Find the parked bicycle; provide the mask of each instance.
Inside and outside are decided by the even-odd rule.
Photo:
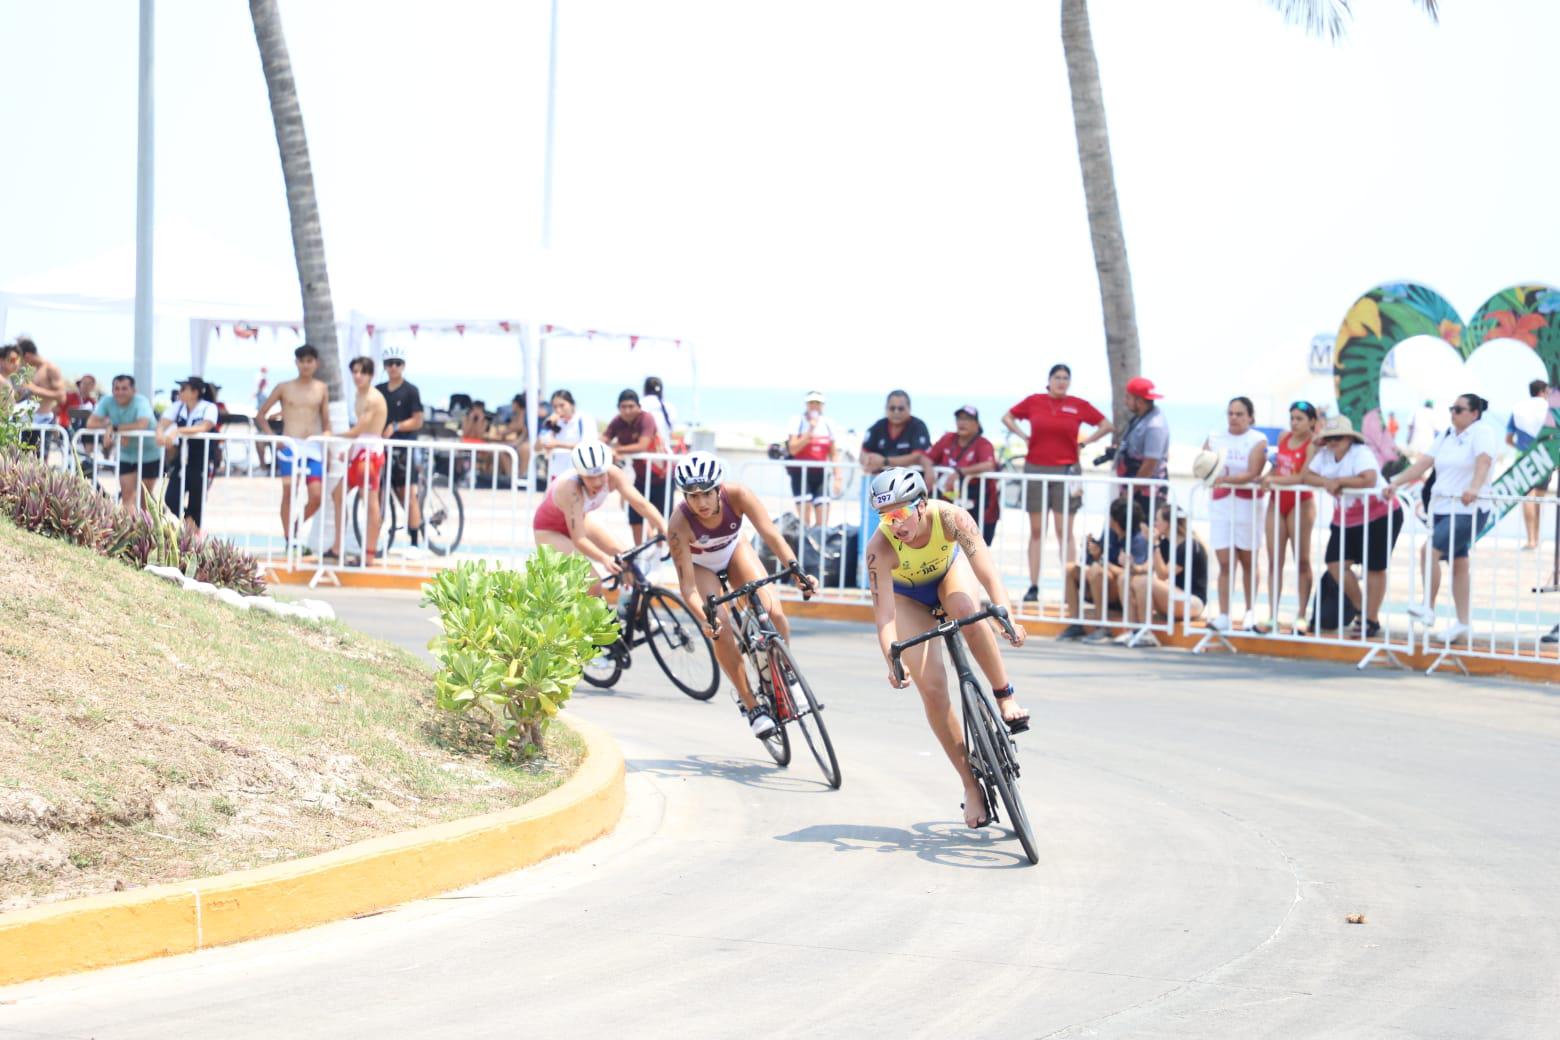
[[[459,547],[464,532],[464,509],[458,486],[460,477],[451,475],[447,464],[436,474],[425,449],[405,448],[398,444],[390,448],[392,452],[408,452],[412,466],[412,478],[408,492],[416,494],[423,526],[424,543],[429,551],[440,556],[451,554]],[[398,532],[406,531],[405,508],[397,496],[402,486],[388,486],[380,492],[387,501],[382,528],[383,548],[375,554],[381,557],[395,544]],[[363,526],[362,489],[354,489],[350,509],[354,535],[361,546]],[[387,480],[396,467],[387,466],[384,471]]]
[[[705,601],[705,611],[711,627],[717,626],[717,609],[723,604],[731,602],[732,627],[739,649],[747,660],[749,687],[761,706],[777,724],[773,732],[761,740],[778,765],[787,766],[792,758],[788,727],[794,724],[800,731],[831,788],[839,789],[842,778],[834,749],[822,717],[823,707],[798,667],[786,640],[779,634],[757,590],[778,581],[803,578],[803,573],[794,560],[787,568],[731,590],[724,571],[719,575],[724,593]],[[803,584],[803,598],[811,598],[807,586]]]
[[[984,793],[988,818],[998,823],[997,802],[999,798],[1031,865],[1039,861],[1032,830],[1018,787],[1020,771],[1015,744],[1004,723],[993,695],[977,679],[960,629],[995,618],[1012,638],[1013,626],[1005,609],[987,602],[981,611],[961,619],[953,620],[938,606],[931,611],[940,624],[922,634],[891,644],[891,660],[896,678],[905,679],[901,655],[910,648],[937,638],[944,639],[959,683],[967,755],[970,768]]]
[[[658,535],[614,558],[622,569],[608,581],[608,587],[622,589],[618,614],[622,632],[619,640],[586,665],[582,677],[593,686],[610,689],[631,664],[631,649],[648,643],[653,656],[672,683],[693,699],[709,700],[718,689],[720,675],[713,648],[696,617],[679,595],[663,587],[652,585],[637,563],[637,557],[664,540]]]

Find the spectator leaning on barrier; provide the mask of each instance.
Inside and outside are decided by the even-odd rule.
[[[123,373],[111,381],[111,396],[99,402],[86,425],[88,429],[107,431],[101,435],[101,451],[105,456],[117,449],[121,507],[128,510],[147,507],[147,502],[155,496],[155,485],[160,473],[162,452],[152,431],[156,420],[150,403],[145,396],[137,393],[133,376]],[[136,491],[138,479],[144,492]]]
[[[1225,462],[1212,483],[1210,508],[1210,545],[1219,564],[1217,592],[1220,611],[1209,624],[1216,631],[1228,631],[1232,625],[1229,618],[1235,573],[1239,569],[1246,610],[1242,626],[1247,631],[1258,631],[1254,609],[1258,580],[1253,561],[1260,545],[1263,528],[1265,500],[1256,491],[1266,463],[1268,443],[1265,436],[1254,428],[1254,407],[1249,397],[1233,397],[1227,407],[1227,431],[1208,436],[1203,449],[1218,452]]]
[[[1015,405],[1001,418],[1004,426],[1027,444],[1024,471],[1031,479],[1025,482],[1024,507],[1029,516],[1028,560],[1030,585],[1023,598],[1024,602],[1038,601],[1039,568],[1046,510],[1051,513],[1063,564],[1074,562],[1073,535],[1068,531],[1072,494],[1063,476],[1081,474],[1079,431],[1085,424],[1095,429],[1083,443],[1087,446],[1114,432],[1111,422],[1089,401],[1070,395],[1071,369],[1065,364],[1054,364],[1050,369],[1046,394],[1031,394]],[[1019,423],[1028,423],[1027,432]]]
[[[1453,596],[1458,621],[1434,638],[1447,645],[1470,637],[1471,580],[1469,554],[1474,540],[1489,520],[1489,512],[1476,506],[1480,492],[1489,479],[1500,441],[1494,429],[1481,421],[1489,403],[1477,394],[1463,394],[1450,406],[1451,426],[1439,435],[1429,452],[1393,480],[1384,493],[1389,495],[1434,469],[1429,505],[1432,522],[1432,534],[1426,559],[1428,602],[1411,606],[1408,613],[1418,622],[1428,625],[1432,622],[1441,579],[1440,561],[1452,560]]]
[[[870,426],[863,440],[860,461],[864,473],[872,476],[888,467],[920,467],[928,488],[934,486],[931,465],[925,456],[932,444],[928,428],[924,422],[912,414],[910,397],[904,390],[894,390],[888,394],[885,405],[886,416]]]
[[[1103,540],[1090,536],[1085,551],[1085,567],[1075,562],[1067,565],[1065,573],[1065,592],[1068,618],[1082,618],[1080,595],[1098,607],[1100,620],[1104,621],[1109,607],[1122,607],[1125,582],[1129,575],[1147,573],[1150,547],[1144,514],[1133,512],[1128,498],[1118,498],[1110,503],[1108,524]],[[1102,627],[1090,632],[1088,627],[1075,620],[1058,637],[1064,640],[1088,637],[1091,641],[1109,639],[1109,631]],[[1134,528],[1129,538],[1128,524]]]
[[[1154,617],[1161,616],[1171,618],[1185,610],[1184,619],[1200,618],[1205,608],[1210,555],[1202,542],[1189,528],[1184,515],[1174,517],[1175,537],[1171,539],[1172,509],[1170,502],[1158,504],[1153,533],[1153,552],[1150,559],[1150,571],[1136,575],[1130,580],[1127,619],[1132,624],[1147,624],[1151,620],[1149,609],[1151,604]]]
[[[202,526],[204,500],[207,486],[207,443],[198,437],[216,428],[219,416],[209,386],[199,377],[191,376],[178,384],[178,404],[158,422],[158,442],[171,450],[172,460],[167,469],[166,506],[176,516],[182,516],[187,527],[196,534]]]
[[[955,411],[956,429],[943,435],[931,448],[926,457],[933,467],[953,468],[954,475],[933,486],[940,497],[954,501],[962,508],[969,509],[981,527],[983,538],[987,545],[992,544],[1000,511],[1000,489],[997,481],[973,479],[997,468],[995,448],[983,434],[978,409],[972,405],[963,405]],[[973,501],[961,500],[966,481]]]
[[[1335,497],[1335,510],[1324,562],[1334,582],[1340,583],[1350,602],[1362,613],[1363,635],[1370,639],[1380,633],[1379,608],[1386,592],[1388,563],[1403,523],[1403,513],[1392,495],[1368,493],[1375,489],[1387,489],[1379,461],[1346,416],[1329,417],[1318,436],[1319,443],[1305,471],[1306,484],[1322,488]],[[1367,574],[1364,598],[1351,568],[1362,563]]]
[[[80,424],[75,423],[71,414],[73,410],[93,410],[99,399],[95,377],[87,373],[77,379],[73,387],[67,391],[65,398],[56,411],[56,421],[62,428],[69,429],[78,428]]]
[[[639,396],[631,389],[624,389],[618,397],[618,413],[608,425],[602,441],[612,448],[616,459],[623,460],[642,453],[660,453],[665,451],[655,417],[642,408]],[[667,465],[665,461],[648,462],[642,459],[634,459],[632,463],[635,474],[634,487],[665,514],[671,512],[668,492]],[[625,501],[627,516],[635,544],[641,543],[644,519],[631,502]]]
[[[837,462],[839,454],[838,438],[835,429],[823,413],[827,400],[819,390],[809,391],[804,399],[805,411],[793,422],[786,444],[787,456],[792,460],[814,463]],[[787,466],[799,515],[805,527],[827,524],[829,496],[824,493],[825,481],[829,480],[834,497],[839,497],[843,488],[843,471],[837,466]],[[826,475],[825,469],[832,470],[832,475]]]
[[[1536,441],[1542,429],[1550,420],[1551,410],[1548,400],[1549,388],[1545,380],[1534,380],[1528,385],[1529,397],[1514,407],[1508,421],[1506,443],[1521,452],[1527,451]],[[1539,501],[1523,502],[1522,509],[1526,534],[1524,550],[1530,551],[1537,548],[1539,541],[1541,510]],[[1537,499],[1547,494],[1547,481],[1531,489],[1530,495]]]

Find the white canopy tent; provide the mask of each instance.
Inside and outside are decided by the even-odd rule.
[[[417,300],[430,314],[472,317],[408,317],[405,305],[345,311],[347,320],[338,321],[338,349],[343,370],[351,357],[367,354],[379,362],[387,335],[493,333],[516,338],[533,433],[536,427],[536,406],[547,346],[557,340],[628,344],[672,343],[689,351],[695,416],[698,404],[697,367],[691,342],[637,331],[624,306],[600,305],[593,299],[611,295],[594,277],[570,277],[570,265],[552,254],[525,270],[483,271],[484,286],[461,277],[459,300],[430,285],[417,286],[409,274],[404,285],[354,288],[348,279],[332,279],[335,299]],[[227,332],[234,344],[261,330],[298,330],[302,328],[295,271],[260,264],[189,225],[169,220],[158,227],[155,316],[188,324],[190,372],[201,375]],[[0,286],[0,338],[8,334],[9,312],[22,309],[131,316],[134,310],[135,249],[128,243],[91,259]],[[535,287],[528,295],[556,301],[551,310],[572,319],[574,324],[491,317],[493,300],[513,298],[515,285]],[[587,324],[599,318],[619,321],[615,326]]]

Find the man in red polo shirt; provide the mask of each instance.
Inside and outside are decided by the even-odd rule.
[[[1024,472],[1032,478],[1026,481],[1024,503],[1030,519],[1028,559],[1031,584],[1024,597],[1024,602],[1038,602],[1038,582],[1045,511],[1052,513],[1063,564],[1075,562],[1075,549],[1067,529],[1072,500],[1066,476],[1081,473],[1078,433],[1083,424],[1096,428],[1082,444],[1089,445],[1114,432],[1111,422],[1087,400],[1069,395],[1071,369],[1066,364],[1055,364],[1049,372],[1047,393],[1028,396],[1003,415],[1003,425],[1028,443]],[[1028,431],[1019,426],[1020,421],[1028,422]]]

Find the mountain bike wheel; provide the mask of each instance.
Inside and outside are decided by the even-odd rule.
[[[720,675],[712,645],[696,618],[680,597],[664,588],[652,587],[645,594],[638,620],[657,662],[670,680],[687,695],[698,700],[709,700],[718,689]]]
[[[400,507],[396,496],[392,493],[387,496],[388,506],[381,520],[381,538],[383,542],[383,548],[375,546],[375,556],[382,559],[394,545],[396,532],[400,524]],[[355,489],[352,493],[352,504],[350,512],[353,532],[357,544],[361,547],[363,543],[364,522],[362,518],[363,512],[366,508],[363,504],[363,492]]]
[[[968,748],[971,754],[980,758],[979,769],[988,787],[994,787],[1008,815],[1009,822],[1019,840],[1030,863],[1037,864],[1039,859],[1031,826],[1017,787],[1017,764],[1012,755],[1010,739],[990,697],[977,686],[966,682],[963,687],[964,708],[968,719],[967,730],[973,735],[975,747]]]
[[[789,717],[801,731],[807,744],[831,788],[839,789],[842,779],[835,752],[821,713],[822,705],[818,702],[805,678],[797,667],[788,646],[782,639],[775,637],[770,644],[771,679],[777,701],[784,700]],[[785,681],[788,673],[792,677],[790,682]]]
[[[436,555],[443,556],[455,551],[461,542],[464,528],[464,510],[459,491],[452,479],[443,483],[431,478],[419,491],[419,497],[425,546]]]

